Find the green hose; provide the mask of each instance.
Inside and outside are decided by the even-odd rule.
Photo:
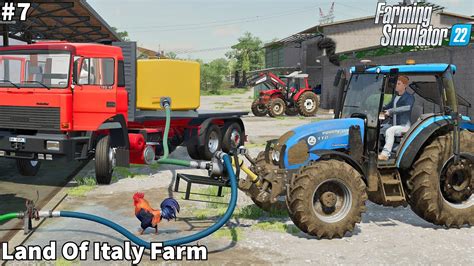
[[[7,221],[12,219],[19,218],[21,214],[19,213],[9,213],[1,215],[0,216],[0,222]]]
[[[163,164],[177,165],[181,166],[190,167],[190,163],[189,161],[174,159],[168,159],[169,153],[168,140],[171,121],[171,112],[170,105],[165,103],[164,108],[165,108],[166,120],[165,129],[163,137],[163,147],[164,153],[162,158],[158,160],[158,163]]]

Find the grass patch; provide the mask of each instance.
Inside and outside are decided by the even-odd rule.
[[[222,88],[224,89],[214,90],[201,90],[201,95],[204,96],[224,96],[238,94],[243,94],[247,92],[248,92],[249,88]]]
[[[299,232],[300,231],[297,227],[293,225],[289,225],[281,222],[275,221],[270,221],[268,222],[262,222],[252,226],[253,229],[256,229],[264,231],[268,231],[284,233],[288,233],[295,234]]]
[[[54,265],[59,266],[65,266],[76,265],[80,265],[80,264],[77,260],[71,261],[69,261],[63,258],[60,258],[55,261]]]
[[[93,190],[97,186],[95,178],[89,177],[81,177],[77,178],[76,176],[75,181],[77,182],[78,186],[72,188],[68,191],[68,195],[70,196],[77,197],[82,197],[89,192]]]
[[[287,218],[288,216],[286,209],[281,210],[277,209],[273,209],[269,212],[267,212],[261,209],[255,205],[251,204],[239,209],[234,212],[234,217],[240,218],[243,219],[248,219],[257,220],[263,217],[270,218]]]
[[[265,147],[266,145],[266,143],[249,143],[245,145],[246,148],[250,148]]]
[[[123,167],[115,167],[114,169],[114,173],[124,178],[129,177],[133,178],[136,174],[132,172],[129,168]]]
[[[222,228],[213,233],[212,235],[217,238],[225,238],[231,240],[235,242],[242,239],[243,237],[243,232],[241,228],[235,227],[233,228]]]

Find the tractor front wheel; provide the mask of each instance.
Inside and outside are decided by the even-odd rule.
[[[286,105],[282,98],[275,98],[270,101],[268,105],[268,112],[271,117],[274,117],[281,116],[285,113],[286,107]]]
[[[334,237],[342,238],[346,232],[351,232],[354,228],[355,224],[361,221],[361,214],[366,210],[365,203],[367,199],[366,188],[361,175],[352,167],[344,162],[336,160],[327,160],[314,162],[309,165],[305,166],[293,177],[288,186],[286,201],[290,217],[296,226],[306,233],[321,238],[326,238],[330,239]]]
[[[461,157],[459,164],[454,164],[451,159],[453,152],[453,134],[452,133],[437,137],[428,145],[423,150],[419,158],[414,164],[410,173],[410,178],[408,182],[409,194],[409,202],[412,209],[416,214],[425,220],[434,224],[449,227],[460,227],[465,224],[474,225],[474,163],[468,159]],[[460,145],[461,153],[474,153],[474,133],[464,130],[460,135]]]
[[[258,117],[266,116],[268,112],[267,107],[265,104],[261,104],[259,100],[258,99],[253,102],[252,101],[251,109],[253,114]]]
[[[302,93],[297,102],[298,110],[299,108],[299,113],[304,116],[313,116],[317,113],[319,106],[319,100],[318,96],[314,93],[310,91],[305,91],[307,92]]]

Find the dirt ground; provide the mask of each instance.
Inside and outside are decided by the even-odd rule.
[[[284,213],[264,214],[254,207],[250,199],[240,191],[238,202],[238,210],[227,226],[211,236],[199,241],[199,244],[207,245],[210,252],[207,264],[215,265],[228,264],[293,264],[297,265],[310,263],[319,264],[447,264],[474,265],[474,228],[446,229],[427,223],[412,212],[409,207],[389,208],[367,203],[367,211],[363,216],[362,222],[356,226],[354,232],[341,239],[325,240],[317,240],[298,231]],[[173,191],[175,174],[179,172],[199,174],[200,170],[189,170],[176,167],[161,166],[157,169],[151,168],[132,168],[130,172],[134,177],[122,178],[108,186],[94,187],[91,191],[68,196],[57,210],[69,210],[95,214],[112,220],[133,232],[138,232],[140,222],[134,217],[132,199],[133,193],[140,191],[145,193],[145,197],[157,208],[162,199],[170,196],[174,197],[181,203],[182,211],[176,221],[162,222],[159,227],[159,234],[155,235],[151,230],[146,232],[143,239],[158,241],[184,236],[200,230],[214,222],[225,209],[228,192],[224,198],[200,195],[217,192],[204,186],[193,185],[191,201],[184,201],[184,193]],[[53,238],[60,245],[68,241],[80,242],[85,240],[108,242],[114,245],[122,244],[123,239],[121,235],[100,225],[85,221],[61,219],[48,219],[27,241],[27,245],[47,245]],[[277,137],[293,127],[321,119],[331,118],[328,112],[321,112],[317,117],[311,118],[287,117],[280,119],[249,117],[244,118],[251,154],[256,155],[264,146],[265,140]],[[210,96],[202,97],[202,108],[218,110],[250,110],[251,92],[245,94],[226,96]],[[175,158],[187,158],[186,148],[178,148],[171,156]],[[81,176],[92,176],[93,172],[90,167],[80,172]],[[98,264],[98,262],[90,261],[86,264]],[[144,259],[143,264],[152,263]],[[181,191],[186,187],[182,184]]]

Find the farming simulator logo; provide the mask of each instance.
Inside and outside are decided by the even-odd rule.
[[[417,2],[412,5],[388,5],[385,3],[378,3],[377,6],[375,18],[375,25],[380,23],[384,24],[382,32],[383,36],[381,37],[380,44],[383,46],[441,46],[444,39],[448,38],[449,32],[449,28],[436,28],[431,24],[431,20],[433,12],[433,6],[418,6]]]

